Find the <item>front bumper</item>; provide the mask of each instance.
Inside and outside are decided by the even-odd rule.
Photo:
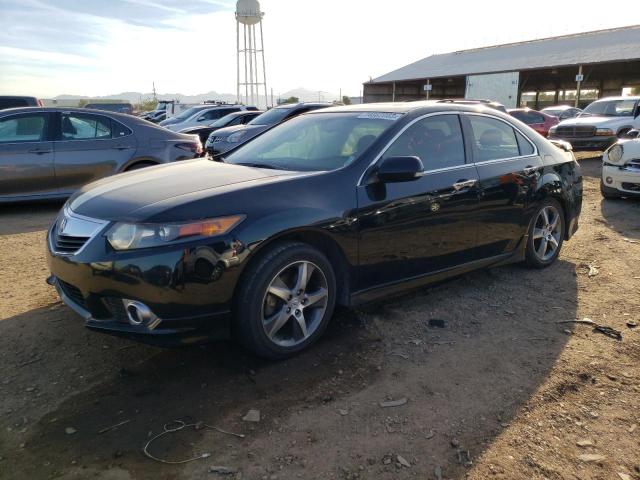
[[[225,241],[208,244],[184,245],[126,252],[111,252],[102,236],[95,237],[74,255],[56,253],[51,240],[55,225],[47,237],[47,260],[52,274],[49,281],[56,289],[63,302],[82,317],[89,329],[161,346],[178,346],[229,337],[230,315],[233,293],[239,274],[239,260],[231,255]],[[155,316],[154,321],[134,324],[127,315],[123,299],[138,301],[147,306]]]
[[[612,145],[616,143],[618,139],[616,136],[607,137],[599,136],[574,138],[561,136],[550,134],[548,138],[551,140],[563,140],[570,143],[574,151],[582,150],[583,151],[604,151]]]
[[[621,167],[609,165],[603,165],[602,170],[602,178],[603,182],[606,187],[613,188],[628,196],[640,196],[640,168],[625,167]]]

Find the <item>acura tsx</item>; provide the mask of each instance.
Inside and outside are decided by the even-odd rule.
[[[90,329],[161,345],[183,345],[230,334],[257,355],[281,359],[303,350],[321,337],[337,305],[350,306],[405,289],[436,282],[474,269],[522,261],[535,268],[547,267],[557,259],[563,243],[577,231],[582,199],[582,176],[568,144],[553,144],[513,117],[483,106],[428,101],[331,107],[302,115],[265,132],[217,160],[201,159],[159,166],[107,178],[85,186],[67,202],[47,234],[50,280],[65,303],[83,317]]]

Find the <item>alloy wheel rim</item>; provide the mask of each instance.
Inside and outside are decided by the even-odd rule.
[[[548,205],[541,209],[536,219],[533,232],[533,241],[534,251],[537,258],[542,261],[547,261],[555,255],[559,247],[560,243],[562,228],[562,220],[559,212],[553,205]]]
[[[316,332],[322,321],[328,304],[328,284],[324,272],[314,263],[307,261],[297,261],[286,266],[273,277],[267,288],[262,302],[261,315],[262,326],[267,337],[275,344],[282,347],[293,347],[304,342]]]

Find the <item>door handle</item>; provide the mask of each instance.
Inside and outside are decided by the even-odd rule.
[[[524,168],[524,172],[526,175],[530,175],[538,170],[539,167],[530,166],[530,165]]]
[[[28,150],[28,153],[33,153],[39,155],[50,153],[51,153],[51,150],[49,149],[39,148],[36,148]]]
[[[113,147],[113,149],[120,150],[125,150],[130,148],[129,146],[125,145],[117,145]]]
[[[476,179],[472,179],[470,180],[461,180],[453,184],[452,186],[454,190],[459,191],[465,188],[471,187],[475,185],[478,181]]]

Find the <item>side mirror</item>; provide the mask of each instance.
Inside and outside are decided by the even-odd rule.
[[[199,117],[197,120],[197,122],[201,122],[205,120],[206,120],[204,116],[203,117]]]
[[[380,182],[387,183],[405,182],[412,181],[420,177],[424,174],[424,167],[420,158],[413,156],[399,156],[397,157],[389,157],[383,160],[379,166],[377,172],[377,177]]]

